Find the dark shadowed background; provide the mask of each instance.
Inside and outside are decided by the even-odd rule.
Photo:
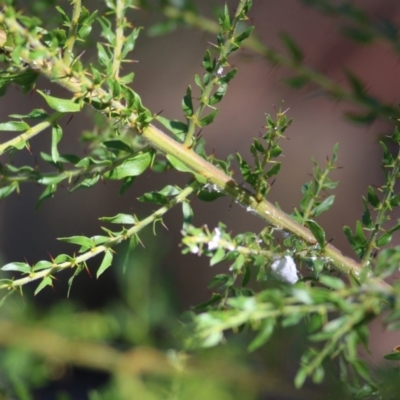
[[[319,220],[333,244],[348,255],[354,256],[342,232],[343,225],[353,226],[362,213],[361,197],[369,184],[379,185],[382,181],[380,166],[381,154],[378,142],[379,135],[391,133],[390,121],[378,121],[371,125],[356,125],[343,118],[343,111],[355,109],[346,104],[334,102],[320,94],[317,87],[308,86],[296,91],[285,86],[280,80],[291,72],[274,66],[248,51],[238,51],[230,60],[239,70],[237,76],[230,85],[215,123],[202,131],[209,152],[214,152],[219,159],[240,150],[250,161],[249,148],[252,140],[265,126],[265,113],[274,114],[283,99],[288,116],[295,121],[281,144],[283,148],[282,170],[270,194],[270,201],[279,203],[283,210],[291,213],[301,198],[301,186],[310,179],[312,157],[321,163],[332,154],[333,144],[339,143],[339,163],[342,168],[334,172],[333,178],[340,181],[334,207]],[[185,179],[170,171],[167,175],[147,173],[139,177],[131,189],[122,197],[118,195],[119,185],[111,182],[97,184],[96,188],[69,193],[66,189],[58,191],[55,199],[47,201],[36,211],[35,204],[43,188],[30,184],[22,185],[21,195],[14,194],[0,203],[0,255],[2,263],[27,260],[32,263],[61,253],[74,251],[72,247],[58,242],[55,238],[82,234],[89,236],[101,233],[98,217],[115,215],[119,212],[136,214],[143,217],[157,207],[140,203],[135,198],[149,190],[158,190],[172,181],[183,184]],[[399,61],[383,43],[364,47],[350,42],[338,33],[336,20],[324,16],[294,0],[255,0],[250,14],[259,36],[264,42],[277,48],[282,48],[278,33],[289,32],[305,52],[308,64],[339,82],[345,82],[343,68],[353,70],[367,83],[370,91],[385,101],[396,103],[400,100]],[[143,11],[134,11],[133,24],[144,27],[133,56],[138,62],[127,66],[125,71],[134,70],[136,75],[133,86],[149,109],[168,118],[182,119],[181,100],[189,84],[193,85],[194,73],[202,74],[201,63],[205,51],[215,39],[212,35],[183,27],[165,37],[149,38],[145,29],[163,17]],[[193,255],[181,256],[180,249],[181,210],[175,209],[164,219],[169,231],[158,229],[156,246],[149,244],[153,239],[148,233],[142,239],[155,254],[180,311],[208,299],[207,285],[215,274],[228,266],[210,268],[207,259]],[[211,230],[221,220],[234,233],[262,229],[264,222],[224,198],[210,204],[194,200],[195,224],[207,223]],[[115,265],[98,280],[83,273],[75,281],[70,297],[92,308],[100,307],[117,295],[113,279]],[[64,129],[64,136],[60,145],[61,153],[84,154],[84,147],[77,141],[82,130],[90,130],[92,110],[88,109],[68,122],[66,117],[61,123]],[[5,122],[9,114],[29,112],[33,108],[46,107],[41,97],[35,93],[25,96],[10,86],[6,97],[0,98],[0,121]],[[400,22],[400,2],[396,0],[362,0],[354,3],[364,6],[371,14]],[[31,140],[31,152],[22,152],[13,159],[16,165],[35,165],[41,151],[50,152],[50,130]],[[36,297],[38,303],[44,306],[66,297],[68,274],[59,275],[53,291],[47,288]],[[373,353],[379,357],[399,343],[397,337],[386,334],[384,340],[377,338],[372,340]],[[60,88],[41,78],[36,86],[41,90],[49,89],[54,96],[70,96]],[[199,8],[205,15],[212,16],[213,5],[223,5],[224,1],[197,0]],[[96,9],[97,1],[85,3],[90,10]],[[81,57],[89,62],[93,55],[86,53]],[[238,1],[228,0],[228,6],[234,8]],[[93,272],[101,260],[90,263]],[[19,1],[23,8],[30,2]],[[3,141],[11,137],[5,133]]]

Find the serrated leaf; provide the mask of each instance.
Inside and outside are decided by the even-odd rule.
[[[46,100],[46,101],[49,106],[53,109],[60,112],[76,112],[80,111],[81,107],[81,105],[73,100],[69,100],[60,98],[58,98],[48,95],[43,92],[39,90],[36,91]]]
[[[98,270],[97,269],[96,277],[99,278],[99,277],[105,270],[109,268],[111,264],[113,259],[113,255],[111,251],[110,250],[106,251],[106,252],[101,264]]]

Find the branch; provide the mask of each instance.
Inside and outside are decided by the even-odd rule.
[[[138,115],[125,107],[120,101],[110,100],[108,109],[104,110],[105,115],[109,114],[115,117],[120,116],[129,126],[135,132],[161,153],[172,156],[184,164],[203,181],[215,185],[231,197],[239,204],[271,224],[295,235],[311,245],[317,244],[317,240],[309,230],[295,221],[282,211],[266,200],[257,201],[253,193],[242,187],[229,176],[212,164],[198,155],[192,150],[174,140],[155,126],[150,124],[143,128],[138,125]],[[83,71],[73,71],[62,59],[52,56],[50,52],[46,47],[15,20],[11,18],[5,18],[4,14],[0,14],[0,24],[4,24],[10,33],[24,38],[29,45],[19,51],[19,57],[25,62],[52,81],[57,83],[72,92],[76,99],[97,99],[112,98],[111,94],[100,87],[96,87],[90,78]],[[322,255],[339,271],[357,278],[361,276],[362,266],[354,260],[345,256],[332,245],[328,244],[321,251]],[[387,291],[388,285],[379,279],[370,278],[368,282],[379,286]],[[35,52],[46,55],[33,61]],[[11,53],[13,49],[2,46],[4,52]]]

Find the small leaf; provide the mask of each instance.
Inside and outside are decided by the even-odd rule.
[[[368,194],[367,198],[369,203],[374,207],[376,208],[380,203],[379,199],[374,190],[370,185],[368,188]]]
[[[212,266],[222,261],[225,257],[225,250],[221,247],[219,247],[213,256],[210,261],[210,266]]]
[[[314,216],[318,216],[323,212],[328,210],[332,205],[334,203],[335,197],[336,196],[332,195],[327,198],[321,203],[313,210],[313,214]]]
[[[137,176],[141,174],[150,166],[152,158],[152,153],[147,151],[126,160],[120,165],[116,167],[105,175],[108,179],[117,180],[132,176]]]
[[[4,271],[15,271],[23,273],[29,273],[31,272],[31,268],[27,263],[17,262],[13,262],[5,265],[1,268],[0,269]]]
[[[280,35],[280,36],[282,40],[289,52],[293,59],[296,63],[300,63],[302,61],[303,57],[303,53],[291,36],[286,33],[284,33]]]
[[[57,146],[61,139],[63,133],[61,128],[60,125],[56,124],[52,127],[52,137],[51,150],[51,154],[53,162],[57,162],[59,158],[59,154]]]
[[[318,242],[318,243],[322,250],[326,245],[326,242],[325,233],[321,226],[318,225],[315,221],[311,220],[307,220],[306,222],[307,226],[313,234]]]
[[[34,293],[35,296],[42,290],[47,286],[52,286],[52,281],[51,277],[47,276],[43,278],[41,282],[36,289]]]
[[[22,131],[27,130],[31,127],[25,122],[21,121],[8,121],[10,122],[0,123],[0,131]]]
[[[60,112],[76,112],[80,111],[81,107],[81,105],[73,100],[70,100],[58,98],[51,96],[48,95],[39,90],[37,90],[38,93],[43,96],[49,106],[53,109]]]
[[[105,221],[110,223],[121,224],[135,224],[138,222],[136,218],[132,215],[128,214],[122,214],[120,213],[113,217],[105,217],[99,218],[100,220]]]
[[[379,247],[384,246],[391,242],[392,236],[392,234],[388,232],[386,232],[386,233],[382,235],[377,239],[376,244]]]
[[[188,86],[185,96],[183,97],[182,104],[182,109],[184,113],[187,118],[192,116],[194,112],[193,108],[192,95],[191,86]]]
[[[175,157],[171,155],[167,155],[166,157],[173,167],[177,170],[181,172],[186,172],[193,173],[193,171],[183,163]]]
[[[260,331],[253,341],[249,344],[248,349],[248,351],[253,351],[265,344],[271,336],[274,330],[275,324],[275,320],[273,319],[266,319],[262,322],[262,326],[260,330]]]
[[[114,149],[124,151],[129,153],[132,151],[131,147],[121,140],[107,140],[109,141],[104,141],[103,144],[106,147],[110,149]]]
[[[105,270],[109,268],[112,262],[113,258],[112,252],[110,250],[106,251],[106,252],[102,262],[98,270],[97,269],[96,277],[99,278],[99,277]]]
[[[332,289],[339,290],[341,290],[345,288],[345,286],[344,282],[340,279],[335,277],[324,275],[320,275],[319,280],[322,283]]]
[[[95,244],[92,239],[89,238],[84,236],[74,236],[70,237],[58,238],[58,240],[62,241],[67,243],[76,244],[89,249],[95,247]]]
[[[208,125],[212,123],[214,120],[219,111],[219,109],[216,109],[214,110],[206,116],[200,119],[199,124],[199,126],[203,127]]]

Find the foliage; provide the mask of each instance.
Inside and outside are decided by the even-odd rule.
[[[53,6],[52,1],[39,1],[24,15],[7,0],[0,14],[0,95],[5,96],[10,85],[19,86],[24,94],[35,90],[46,101],[48,110],[34,109],[27,114],[13,114],[0,125],[0,131],[16,132],[12,138],[0,144],[0,199],[16,194],[29,182],[44,188],[36,204],[43,207],[62,185],[70,190],[89,189],[103,181],[118,181],[123,195],[146,170],[158,173],[173,169],[188,178],[184,186],[169,184],[159,190],[141,194],[139,201],[152,203],[159,207],[145,218],[126,212],[100,217],[103,232],[93,236],[77,235],[58,239],[75,246],[75,250],[33,263],[17,261],[4,264],[0,286],[4,316],[1,320],[0,341],[5,348],[0,383],[3,392],[22,399],[31,399],[30,391],[50,380],[55,369],[67,364],[104,371],[112,377],[107,386],[88,395],[90,399],[129,398],[134,392],[138,398],[200,398],[256,398],[262,390],[274,390],[249,367],[236,367],[235,342],[253,352],[260,351],[295,326],[304,340],[294,381],[295,387],[305,391],[307,378],[320,385],[333,369],[343,397],[384,398],[390,384],[372,370],[360,355],[359,347],[368,348],[368,322],[385,314],[387,329],[399,329],[399,284],[388,285],[384,280],[398,270],[400,249],[389,246],[400,224],[392,219],[393,210],[400,205],[397,183],[400,176],[400,133],[395,126],[392,135],[381,142],[384,185],[377,187],[369,186],[363,202],[364,213],[353,229],[345,225],[344,232],[356,256],[351,260],[330,244],[317,218],[331,207],[336,196],[325,194],[338,186],[329,176],[337,168],[338,144],[323,168],[314,160],[313,179],[302,186],[302,200],[291,216],[266,200],[274,180],[279,178],[282,150],[280,142],[292,122],[283,106],[273,115],[266,115],[265,131],[250,144],[251,162],[238,152],[235,157],[241,177],[234,179],[230,157],[223,161],[206,152],[201,132],[217,118],[220,104],[237,72],[230,62],[232,53],[245,46],[277,65],[289,67],[296,74],[285,81],[295,89],[313,81],[330,97],[357,105],[361,111],[346,116],[361,124],[381,117],[399,121],[399,109],[368,94],[363,83],[354,72],[347,72],[348,86],[342,86],[304,64],[304,53],[289,34],[280,36],[288,54],[284,55],[259,41],[248,21],[252,0],[238,0],[233,15],[228,5],[219,10],[218,23],[200,16],[192,1],[160,1],[155,5],[145,1],[106,0],[98,10],[90,11],[78,0],[72,0],[72,8],[57,6],[58,18],[47,25],[35,16],[35,11]],[[202,61],[203,75],[194,76],[195,90],[189,84],[182,100],[183,120],[170,120],[147,109],[132,87],[134,72],[122,76],[122,65],[130,61],[141,30],[129,23],[129,15],[140,7],[161,9],[167,19],[149,28],[151,35],[165,34],[183,24],[217,34],[216,43],[206,50]],[[228,271],[216,275],[210,284],[211,298],[182,317],[182,330],[171,336],[173,315],[165,287],[154,276],[154,259],[142,260],[135,269],[127,268],[149,225],[155,231],[167,212],[176,206],[182,208],[182,253],[210,257],[210,265],[229,264]],[[101,278],[112,265],[119,264],[126,273],[118,278],[126,302],[110,306],[102,313],[79,314],[71,305],[62,305],[41,317],[28,303],[25,312],[18,311],[13,293],[22,293],[26,284],[35,285],[34,295],[53,285],[59,271],[69,270],[68,293],[80,273],[89,269],[88,261],[99,256],[96,278]],[[233,236],[223,223],[215,228],[193,225],[192,198],[211,201],[226,195],[266,222],[261,232],[246,232]],[[391,21],[373,25],[364,11],[345,1],[339,7],[328,0],[303,2],[333,17],[346,20],[342,32],[352,40],[366,44],[378,39],[387,42],[397,54],[399,47],[397,28]],[[85,154],[63,154],[60,149],[64,133],[59,120],[88,108],[93,110],[94,129],[82,132],[81,139],[90,150]],[[39,154],[47,168],[16,165],[17,152],[30,150],[30,139],[50,128],[51,132],[50,152]],[[60,98],[35,88],[40,75],[70,91],[70,98]],[[80,52],[96,40],[97,59],[90,64],[83,62]],[[227,346],[230,361],[219,363],[212,378],[206,372]],[[161,347],[156,341],[157,328],[168,334]],[[115,255],[115,248],[126,248],[125,261]],[[395,361],[399,360],[398,348],[384,358]],[[126,352],[109,343],[118,340],[129,348]],[[150,299],[143,287],[152,287],[157,296]],[[93,37],[99,28],[101,41]]]

